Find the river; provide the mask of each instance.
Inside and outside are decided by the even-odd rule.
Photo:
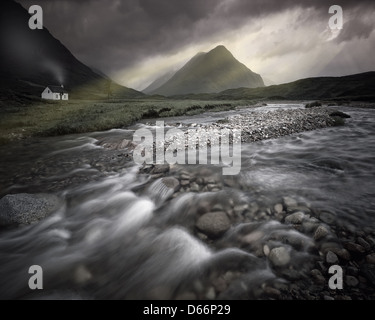
[[[188,175],[193,179],[214,180],[213,187],[205,192],[192,192],[192,183],[188,192],[177,192],[173,198],[158,186],[161,180],[150,181],[148,174],[138,175],[139,168],[120,150],[105,150],[94,143],[100,138],[131,138],[135,129],[148,126],[144,122],[127,129],[117,129],[104,132],[27,140],[1,148],[0,197],[10,193],[53,193],[64,199],[64,204],[51,216],[36,224],[0,232],[0,297],[36,299],[56,298],[67,299],[216,299],[241,299],[261,298],[276,295],[277,299],[294,276],[289,271],[294,268],[301,277],[310,271],[319,254],[315,247],[312,234],[288,226],[274,216],[275,205],[284,203],[286,196],[310,212],[319,212],[322,221],[334,231],[361,232],[374,237],[375,215],[375,127],[374,111],[366,108],[345,107],[340,109],[352,116],[343,127],[333,127],[242,145],[242,166],[240,175],[232,178],[221,177],[221,167],[203,166],[173,166],[170,176]],[[231,215],[232,227],[218,240],[208,239],[194,228],[199,211],[225,211]],[[269,249],[276,247],[282,237],[288,238],[288,248],[291,260],[288,272],[272,266],[267,258]],[[185,117],[164,119],[167,123],[180,123],[182,128],[191,123],[207,123],[233,115],[235,111],[212,114],[208,113],[190,118]],[[28,267],[39,264],[43,269],[44,290],[31,291],[28,287]],[[239,112],[262,112],[266,110],[282,108],[301,108],[302,104],[276,105],[243,110]],[[266,286],[277,291],[259,292]]]

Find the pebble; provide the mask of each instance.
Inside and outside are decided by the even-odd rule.
[[[366,262],[370,264],[374,264],[375,266],[375,253],[373,253],[366,256]]]
[[[203,233],[207,235],[212,238],[217,238],[221,236],[231,227],[231,223],[226,213],[224,212],[210,212],[201,216],[196,223],[196,227]]]
[[[200,190],[199,185],[196,183],[194,182],[190,184],[190,190],[193,192],[199,192]]]
[[[318,284],[322,284],[326,283],[326,280],[322,274],[318,269],[313,269],[311,272],[311,274],[314,278],[315,282]]]
[[[353,253],[356,254],[361,254],[365,252],[365,251],[364,247],[360,245],[353,242],[349,242],[345,243],[345,246],[348,251]]]
[[[277,299],[281,296],[281,292],[278,289],[267,286],[263,289],[265,294],[269,297]]]
[[[297,205],[297,201],[294,199],[290,197],[283,197],[283,200],[284,204],[287,208],[290,207],[296,207]]]
[[[180,187],[180,183],[176,178],[172,177],[166,177],[162,179],[162,183],[167,187],[174,190],[174,191],[178,191],[178,190]]]
[[[326,255],[326,262],[331,265],[337,264],[339,260],[336,254],[331,251],[328,251]]]
[[[327,228],[321,225],[316,229],[316,230],[314,234],[314,240],[320,240],[325,237],[329,234],[329,232]]]
[[[362,246],[365,250],[365,251],[369,251],[371,249],[371,245],[365,240],[361,237],[358,237],[357,239],[357,243]]]
[[[334,214],[329,212],[321,212],[320,217],[319,215],[320,220],[324,222],[329,225],[333,224],[334,223],[336,218]]]
[[[155,165],[154,169],[153,170],[153,174],[163,174],[169,172],[170,168],[169,164],[165,164],[163,165]]]
[[[359,283],[358,279],[353,276],[348,275],[346,276],[345,277],[345,283],[350,287],[354,287],[358,286]]]
[[[374,287],[375,285],[375,265],[371,264],[363,264],[360,268],[361,273]]]
[[[283,205],[279,203],[275,205],[274,206],[275,213],[279,214],[283,212]]]
[[[289,215],[285,217],[285,222],[291,224],[301,224],[303,221],[306,215],[302,212],[296,212],[294,213]]]
[[[206,299],[210,300],[214,300],[216,297],[215,289],[213,287],[209,287],[205,295]]]
[[[287,265],[290,261],[291,257],[290,258],[290,254],[288,251],[285,247],[276,247],[271,250],[268,257],[272,264],[279,267]]]
[[[270,249],[268,245],[264,245],[263,247],[263,251],[264,255],[268,257],[270,253]]]

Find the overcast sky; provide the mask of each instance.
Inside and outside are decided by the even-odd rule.
[[[338,76],[375,70],[374,52],[375,48],[375,1],[347,0],[342,1],[312,0],[297,1],[285,0],[104,0],[16,0],[26,8],[33,4],[40,4],[44,11],[44,25],[58,39],[81,61],[106,73],[122,84],[139,90],[145,87],[158,76],[181,66],[199,51],[207,52],[219,44],[225,45],[234,56],[253,71],[259,73],[267,82],[282,83],[313,76]],[[344,25],[342,30],[334,33],[327,24],[331,16],[328,12],[329,7],[334,4],[341,5],[344,15]]]

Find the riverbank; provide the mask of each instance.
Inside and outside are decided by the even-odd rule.
[[[0,122],[0,145],[33,137],[46,137],[108,130],[118,128],[123,128],[131,125],[142,119],[178,116],[189,116],[209,111],[219,111],[234,110],[237,106],[254,105],[254,101],[241,100],[235,101],[198,101],[192,100],[145,99],[141,100],[127,100],[89,101],[73,100],[64,102],[46,101],[16,107],[10,106],[2,106]]]

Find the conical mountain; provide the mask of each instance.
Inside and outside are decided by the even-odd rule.
[[[238,61],[225,47],[221,45],[206,53],[198,53],[171,78],[158,88],[150,93],[168,96],[195,93],[217,93],[229,89],[245,87],[249,88],[264,87],[264,83],[260,75],[253,72],[243,64]]]

